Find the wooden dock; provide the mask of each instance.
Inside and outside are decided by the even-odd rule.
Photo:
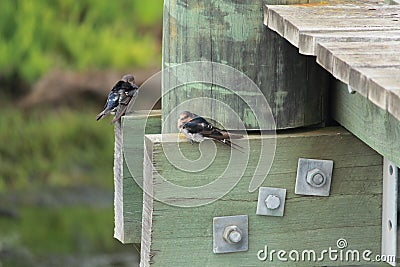
[[[115,237],[123,243],[140,244],[141,266],[364,266],[388,266],[384,262],[363,260],[359,261],[332,260],[328,258],[285,261],[271,257],[258,257],[267,249],[308,252],[313,249],[341,248],[338,242],[344,240],[350,251],[371,251],[372,255],[384,254],[395,257],[387,261],[395,267],[395,258],[400,255],[400,237],[395,238],[395,245],[385,239],[388,231],[393,237],[397,232],[397,194],[387,193],[387,180],[398,180],[400,159],[400,5],[389,5],[389,0],[335,0],[318,3],[314,0],[267,0],[268,3],[283,4],[304,3],[292,5],[269,5],[263,10],[265,1],[237,1],[209,0],[195,3],[169,0],[164,4],[163,69],[188,61],[207,61],[225,64],[242,71],[258,86],[269,103],[276,123],[276,137],[254,132],[236,142],[243,147],[249,146],[247,161],[235,156],[240,153],[221,144],[216,143],[213,160],[206,167],[193,171],[169,156],[178,152],[191,164],[195,164],[205,150],[215,144],[209,139],[201,145],[191,144],[177,132],[175,119],[165,124],[167,116],[177,117],[179,103],[198,98],[190,107],[192,112],[203,115],[202,109],[215,109],[212,118],[225,123],[227,116],[211,105],[204,106],[203,98],[207,97],[230,104],[249,130],[258,129],[255,118],[245,112],[245,106],[235,98],[234,92],[224,92],[215,80],[209,84],[198,82],[183,86],[178,90],[163,93],[162,111],[140,111],[124,116],[115,129]],[[300,159],[333,161],[329,196],[304,195],[296,191],[297,178],[308,181],[308,175],[299,174]],[[215,251],[214,238],[227,239],[214,229],[215,218],[238,216],[248,217],[245,239],[248,243],[248,249],[220,253]],[[256,192],[248,190],[252,180],[256,175],[264,177],[261,187],[285,189],[284,216],[263,216],[258,213],[258,204],[268,201]],[[262,155],[262,144],[276,144],[271,167],[267,173],[255,174]],[[225,183],[238,177],[242,178],[226,194],[216,197],[218,190],[214,188],[200,193],[199,189],[226,177]],[[179,72],[176,80],[191,78],[190,72]],[[185,195],[180,187],[196,189]],[[261,95],[249,94],[255,103]],[[170,183],[178,185],[179,190],[166,187]],[[222,75],[234,79],[233,75]]]
[[[363,1],[349,4],[346,0],[346,4],[336,4],[294,5],[267,5],[265,11],[264,24],[276,32],[298,48],[301,54],[316,56],[316,61],[336,78],[348,85],[355,91],[365,97],[380,108],[386,110],[400,121],[400,5],[387,5],[379,1]]]

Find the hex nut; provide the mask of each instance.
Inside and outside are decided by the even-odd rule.
[[[326,176],[323,171],[317,168],[315,168],[313,169],[308,171],[307,174],[306,180],[308,184],[314,187],[321,187],[325,185],[326,181]]]
[[[330,192],[333,172],[333,168],[334,162],[331,160],[315,159],[299,158],[298,163],[296,178],[295,190],[295,194],[300,195],[325,196],[324,197],[329,196]]]
[[[248,215],[237,215],[233,216],[213,217],[213,250],[214,254],[228,253],[232,253],[244,251],[248,251],[248,245],[249,241],[248,236]]]

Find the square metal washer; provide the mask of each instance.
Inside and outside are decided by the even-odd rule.
[[[331,183],[333,168],[333,161],[331,160],[307,159],[303,158],[299,158],[297,172],[295,191],[295,194],[305,195],[322,196],[329,196],[330,192]],[[318,169],[322,171],[325,175],[325,179],[326,179],[325,183],[321,186],[317,187],[310,185],[307,181],[307,174],[314,169]]]
[[[286,189],[280,188],[264,187],[260,187],[259,190],[258,201],[256,213],[257,215],[278,216],[283,216],[284,212],[285,201],[286,195]],[[280,202],[279,207],[275,208],[276,209],[271,209],[267,207],[266,200],[269,195],[278,197]]]
[[[239,215],[235,216],[215,217],[213,219],[213,251],[215,254],[224,253],[247,251],[248,249],[248,215]],[[242,238],[240,242],[235,244],[228,243],[223,237],[224,230],[228,226],[233,226],[233,225],[238,227],[242,233]]]

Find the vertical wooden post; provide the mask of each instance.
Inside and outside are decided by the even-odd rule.
[[[254,81],[264,94],[272,109],[278,129],[298,127],[322,123],[325,115],[325,94],[324,90],[327,86],[327,73],[314,63],[315,59],[311,57],[312,63],[310,65],[310,57],[299,54],[296,48],[263,25],[263,4],[270,4],[307,3],[311,1],[256,1],[251,0],[239,1],[208,0],[202,1],[193,1],[165,0],[163,39],[163,68],[190,61],[208,61],[226,64],[244,73]],[[180,109],[174,110],[182,101],[198,97],[209,97],[221,100],[231,106],[244,122],[248,129],[257,128],[257,123],[254,117],[249,115],[248,107],[241,101],[212,84],[192,84],[178,88],[170,93],[163,95],[163,122],[167,115],[177,117]],[[176,132],[176,125],[164,125],[164,132]],[[224,119],[216,110],[212,116],[224,123]],[[204,104],[200,101],[193,106],[193,110]],[[162,88],[164,93],[169,88]]]
[[[115,123],[115,141],[114,164],[114,183],[115,187],[114,204],[115,220],[114,237],[123,243],[140,243],[141,238],[142,206],[143,195],[141,182],[143,175],[144,134],[156,133],[160,133],[161,129],[161,115],[159,111],[154,111],[147,117],[148,111],[138,111],[131,115],[123,117],[122,122]],[[146,129],[142,127],[147,120]]]

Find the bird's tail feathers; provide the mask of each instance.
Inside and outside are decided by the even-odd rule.
[[[104,116],[108,114],[108,112],[104,111],[100,112],[96,117],[96,119],[97,121],[104,117]]]
[[[242,139],[244,136],[242,134],[230,133],[229,134],[229,138],[232,139]]]
[[[226,139],[213,139],[215,140],[230,147],[239,151],[243,153],[244,152],[240,149],[243,149],[243,147],[239,145],[232,142],[230,141],[232,140]]]
[[[110,124],[113,124],[119,120],[125,113],[128,107],[128,105],[124,105],[122,109],[121,110],[117,110],[115,115],[113,119]]]
[[[222,134],[223,138],[226,139],[240,139],[244,137],[242,134],[232,133],[225,130],[219,130],[219,133]]]

